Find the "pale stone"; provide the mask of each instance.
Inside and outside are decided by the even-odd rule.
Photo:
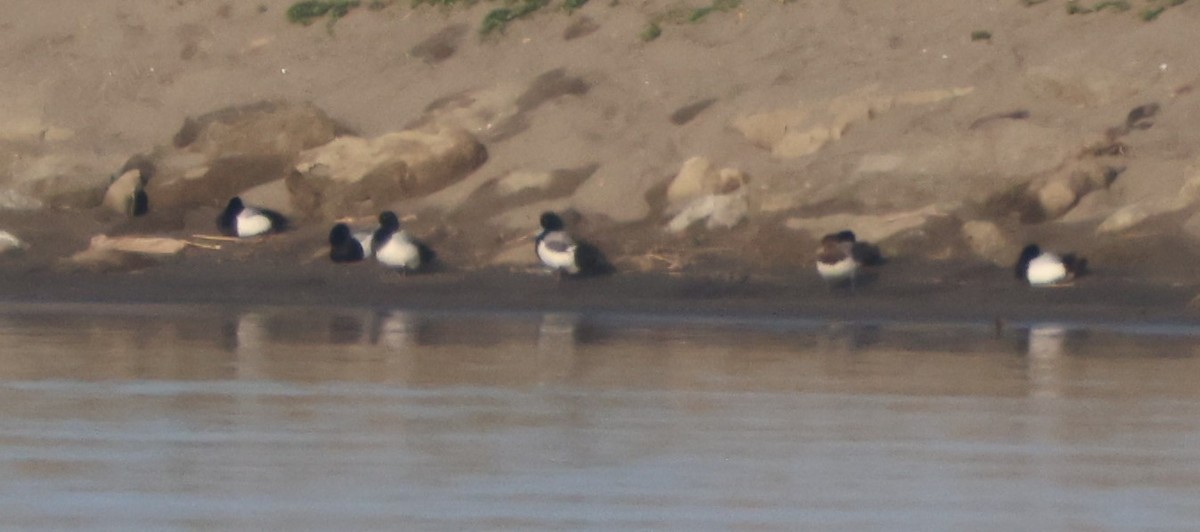
[[[776,158],[789,159],[812,155],[829,143],[840,139],[853,124],[866,121],[897,106],[923,106],[970,94],[974,89],[970,87],[901,92],[894,94],[884,94],[876,83],[825,101],[801,102],[793,106],[745,115],[734,119],[732,124],[750,143],[770,151]]]
[[[517,171],[508,174],[496,182],[497,191],[503,196],[509,196],[525,190],[545,190],[551,185],[554,179],[554,175],[549,172]]]
[[[238,194],[244,203],[261,207],[278,212],[286,217],[292,218],[301,214],[292,205],[290,192],[287,187],[285,179],[279,179],[259,185],[243,191]]]
[[[69,140],[75,137],[75,131],[67,128],[55,127],[49,127],[43,132],[42,137],[45,142],[61,142]]]
[[[28,247],[27,245],[17,237],[8,231],[0,230],[0,255],[22,250]]]
[[[1127,205],[1119,209],[1107,218],[1097,227],[1096,232],[1101,234],[1119,232],[1130,229],[1156,215],[1178,210],[1169,202],[1142,202]]]
[[[1065,213],[1075,204],[1077,199],[1076,192],[1069,183],[1063,180],[1056,180],[1048,183],[1037,191],[1038,202],[1045,216],[1049,219],[1055,219]]]
[[[322,146],[303,152],[287,182],[297,208],[304,212],[319,212],[331,218],[379,210],[398,200],[440,189],[466,176],[486,160],[486,149],[467,131],[460,129],[441,129],[432,131],[411,130],[389,133],[372,139],[344,136]]]
[[[137,192],[142,190],[143,185],[142,172],[135,168],[127,171],[113,180],[106,191],[103,201],[103,205],[115,213],[129,216],[133,215]]]
[[[704,156],[694,156],[684,162],[676,176],[669,185],[666,192],[668,204],[675,205],[712,192],[716,175],[713,171],[711,162]]]
[[[854,231],[861,241],[880,242],[898,233],[923,226],[932,218],[946,215],[941,209],[935,206],[929,206],[918,210],[866,215],[848,214],[836,214],[814,218],[790,218],[785,221],[785,225],[788,229],[806,232],[815,239],[827,234],[849,229]]]
[[[691,217],[709,208],[713,209],[700,218],[710,218],[710,227],[720,227],[736,225],[742,219],[736,215],[738,202],[732,202],[721,198],[742,189],[749,179],[745,173],[735,168],[714,169],[712,164],[706,157],[698,156],[685,161],[680,170],[667,188],[668,213],[679,214],[686,209],[692,209]],[[684,223],[685,215],[677,222],[686,226],[695,221]],[[702,208],[697,206],[705,202],[709,206]],[[716,213],[716,218],[710,217]],[[732,225],[727,224],[732,221]]]
[[[744,189],[728,194],[712,194],[694,199],[683,208],[667,225],[668,230],[675,233],[682,232],[698,221],[705,220],[705,227],[710,230],[715,229],[726,229],[734,227],[746,217],[749,211],[749,204]]]
[[[14,189],[0,189],[0,210],[36,210],[43,207],[43,203],[39,200],[24,194]]]
[[[989,221],[973,220],[964,223],[961,230],[964,240],[976,255],[997,265],[1006,265],[1011,262],[1017,251],[1015,245],[995,223]]]

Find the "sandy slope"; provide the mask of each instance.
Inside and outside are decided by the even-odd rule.
[[[703,24],[665,25],[662,37],[649,43],[637,38],[652,17],[680,4],[654,1],[614,4],[594,1],[570,16],[555,12],[512,24],[504,36],[482,40],[475,31],[489,4],[458,12],[396,4],[380,11],[356,10],[327,32],[322,25],[299,27],[283,19],[289,0],[246,3],[200,0],[134,3],[118,0],[10,0],[0,41],[0,186],[43,200],[72,189],[93,189],[130,156],[168,143],[184,119],[230,105],[269,99],[311,101],[346,127],[368,137],[416,124],[428,109],[462,97],[494,120],[470,122],[490,154],[486,165],[445,190],[398,203],[401,210],[423,213],[418,232],[496,231],[467,241],[486,250],[454,249],[448,255],[466,265],[486,265],[545,208],[574,208],[584,214],[586,232],[621,257],[664,251],[696,267],[737,264],[750,269],[806,267],[820,216],[934,212],[924,223],[888,236],[888,250],[933,260],[972,256],[955,228],[969,218],[994,220],[1014,243],[1037,237],[1108,259],[1107,270],[1188,278],[1197,248],[1189,228],[1194,205],[1165,208],[1198,173],[1200,57],[1192,51],[1200,4],[1186,2],[1147,24],[1134,11],[1069,15],[1058,0],[1026,8],[1016,1],[808,2],[748,1],[734,12],[711,15]],[[995,192],[1064,174],[1134,107],[1153,102],[1162,108],[1150,127],[1124,136],[1118,153],[1084,157],[1123,170],[1110,187],[1082,194],[1058,223],[1022,223],[1015,212],[995,207]],[[666,234],[662,192],[686,159],[699,154],[749,174],[749,214],[735,229]],[[868,109],[810,155],[783,154],[739,131],[739,120],[756,113],[821,112],[865,103]],[[477,208],[485,185],[516,171],[558,172],[569,177],[543,191]],[[115,230],[111,218],[90,215],[69,227],[67,241],[48,245],[54,252],[81,247],[91,233]],[[1094,228],[1129,204],[1151,213],[1146,224],[1098,237]],[[62,217],[4,213],[0,220],[18,228],[57,224]],[[797,125],[826,127],[829,120],[804,118],[780,125],[781,136]],[[922,99],[931,93],[962,90],[953,97]],[[977,30],[990,31],[991,40],[972,41]],[[654,260],[637,262],[638,267],[665,268]],[[1022,118],[993,118],[1020,110]]]

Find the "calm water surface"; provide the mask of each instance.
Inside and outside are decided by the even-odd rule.
[[[0,529],[321,530],[1191,530],[1200,524],[1200,331],[1178,326],[1153,330],[1085,329],[1045,324],[1016,325],[997,332],[991,325],[822,323],[787,320],[743,321],[579,314],[429,314],[368,310],[58,306],[0,308]]]

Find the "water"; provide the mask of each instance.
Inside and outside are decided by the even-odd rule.
[[[1200,330],[1178,326],[1145,331],[1020,324],[997,331],[989,324],[868,324],[567,314],[426,314],[352,309],[21,306],[0,312],[0,529],[308,530],[1054,530],[1193,529],[1200,520]]]

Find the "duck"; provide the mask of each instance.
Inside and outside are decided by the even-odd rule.
[[[821,278],[830,283],[834,283],[849,280],[852,288],[855,283],[855,279],[861,263],[854,253],[854,246],[856,242],[856,237],[852,231],[847,230],[842,232],[828,234],[822,237],[820,246],[817,250],[816,269]]]
[[[1074,254],[1066,254],[1061,257],[1053,253],[1044,251],[1036,244],[1029,244],[1023,248],[1014,268],[1016,278],[1025,282],[1031,286],[1039,287],[1060,285],[1068,283],[1086,272],[1087,266],[1087,260]]]
[[[434,255],[431,249],[410,237],[408,233],[401,228],[399,219],[395,213],[390,211],[384,211],[379,216],[379,222],[380,226],[373,235],[369,246],[376,260],[387,267],[405,272],[415,272],[428,265],[432,260]]]
[[[372,249],[373,231],[364,231],[354,232],[346,223],[337,223],[332,228],[329,235],[330,251],[330,258],[334,263],[354,262],[361,261],[372,256]]]
[[[278,232],[285,229],[287,225],[287,219],[279,213],[267,209],[247,206],[243,202],[238,196],[231,198],[223,212],[218,216],[216,223],[220,233],[227,236],[243,238]]]
[[[578,258],[579,245],[565,229],[565,224],[561,217],[553,212],[544,212],[540,218],[541,231],[537,235],[535,239],[535,252],[540,261],[550,270],[559,274],[578,274],[582,270]]]

